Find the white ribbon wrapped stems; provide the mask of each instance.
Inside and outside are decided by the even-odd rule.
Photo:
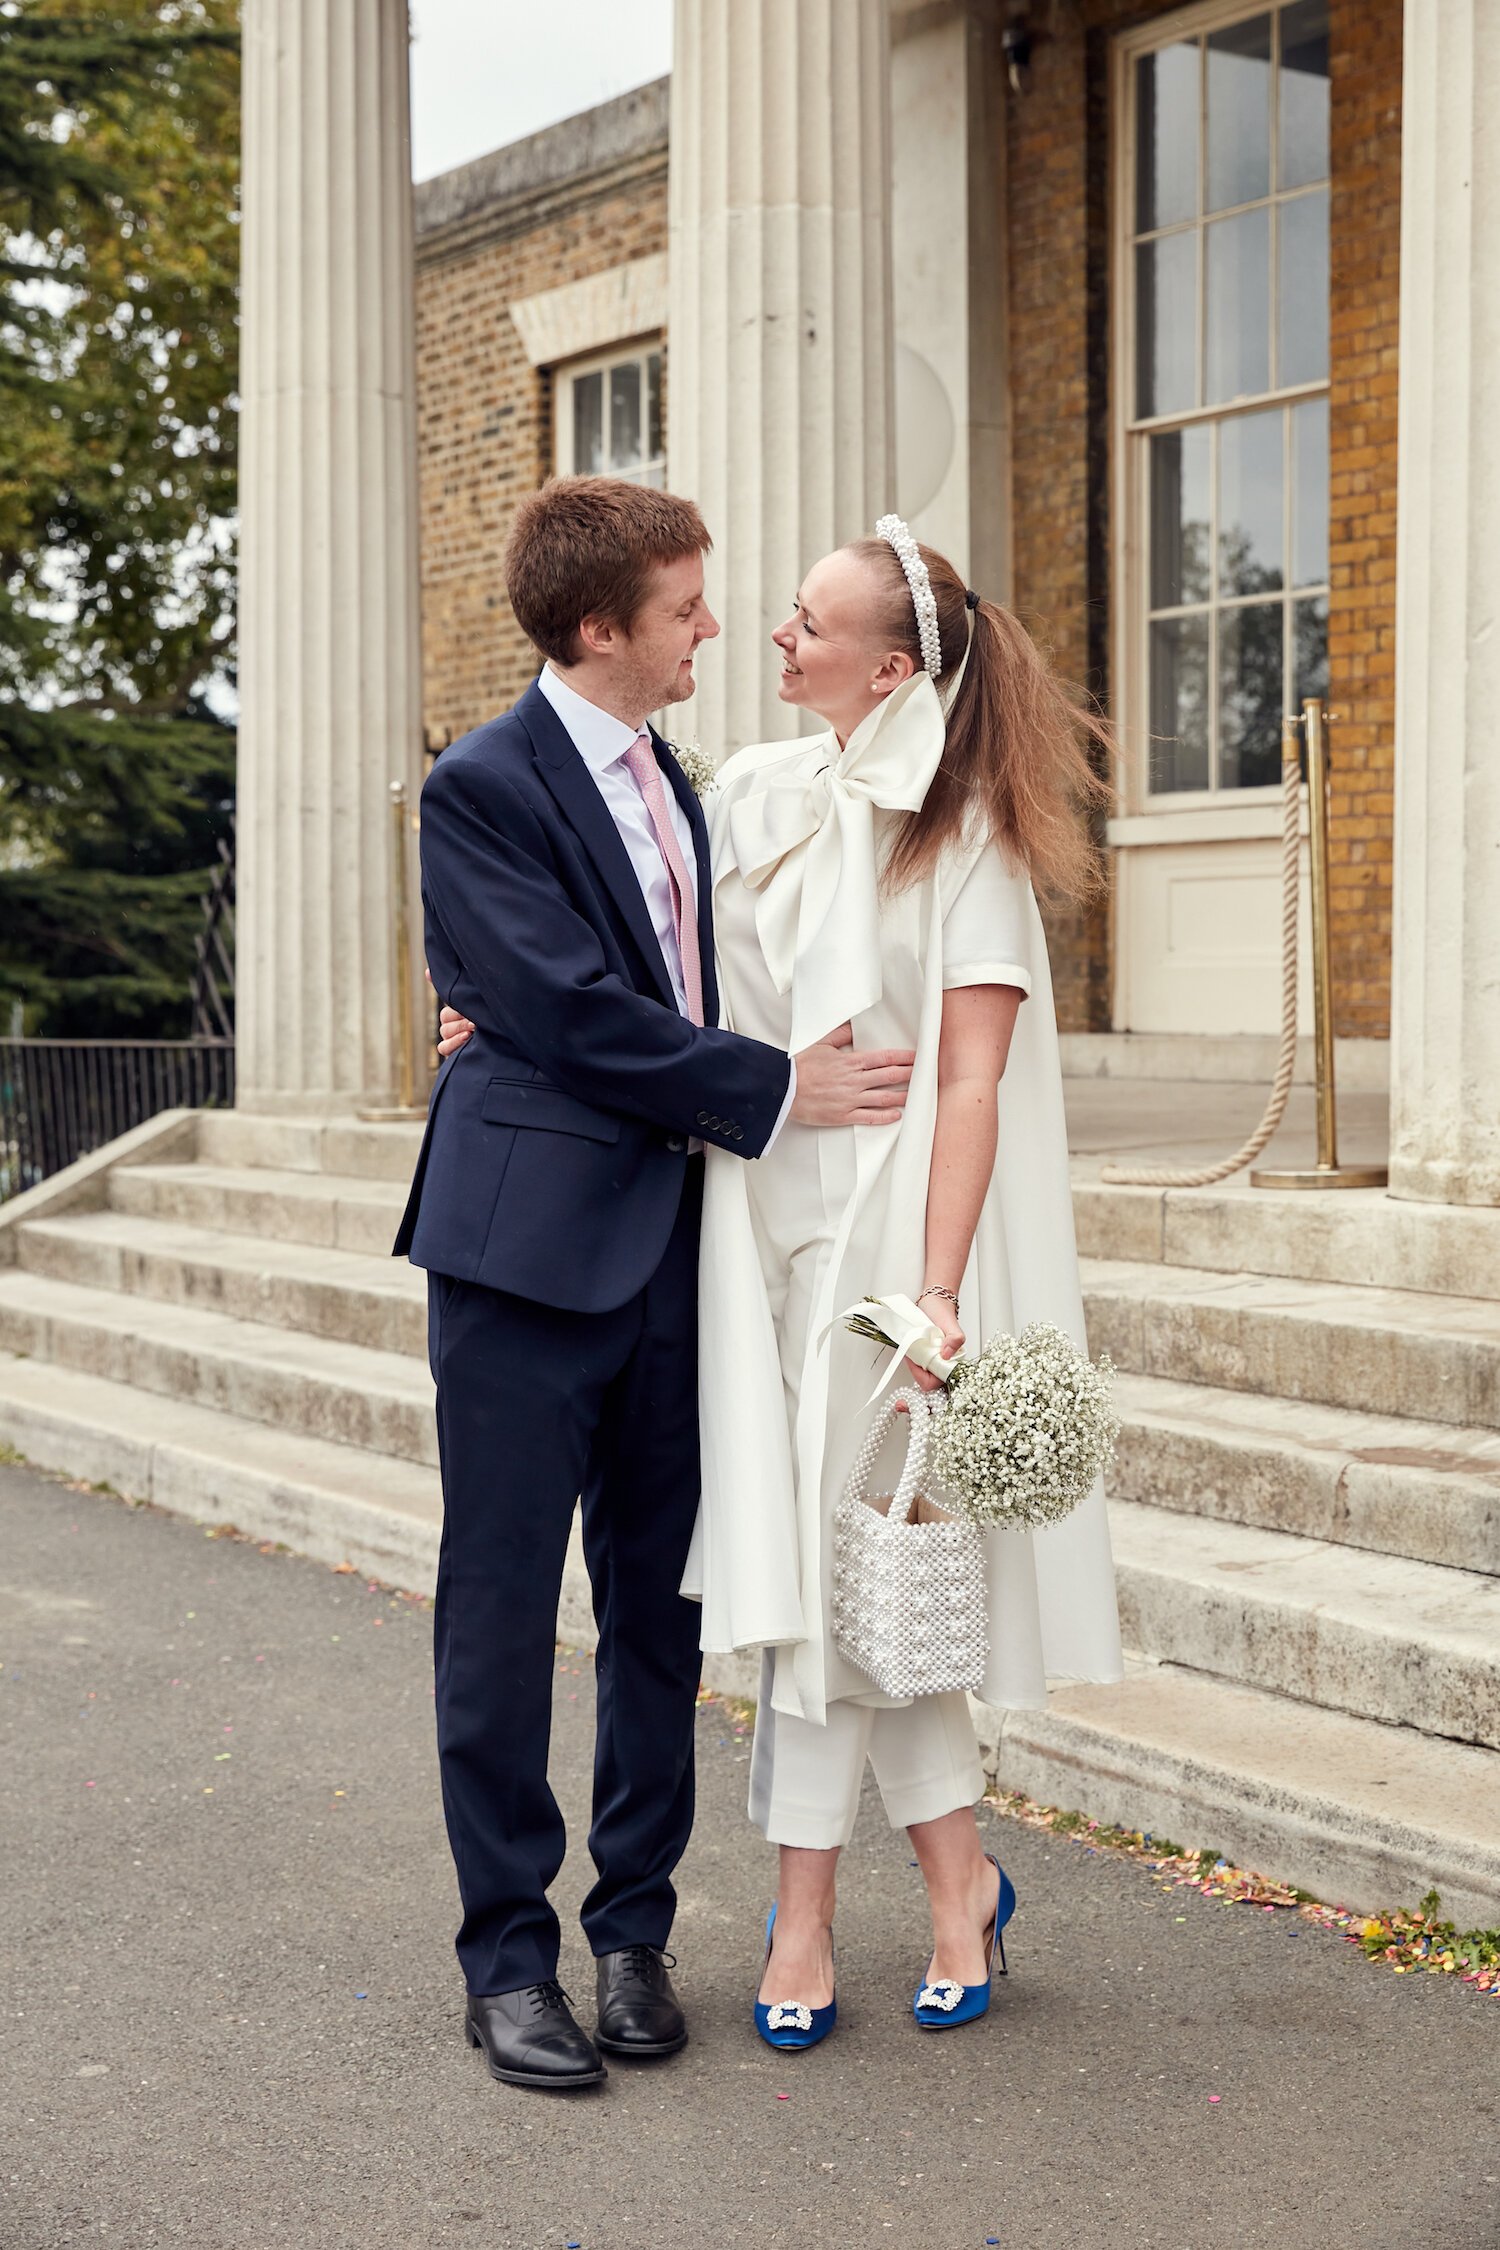
[[[830,1327],[863,1318],[893,1346],[893,1355],[872,1392],[869,1403],[873,1403],[882,1395],[906,1360],[946,1384],[956,1362],[945,1356],[945,1346],[951,1341],[914,1302],[902,1294],[892,1294],[867,1297],[838,1315]]]

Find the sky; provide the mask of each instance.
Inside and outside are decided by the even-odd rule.
[[[410,0],[413,176],[418,181],[452,168],[667,73],[671,59],[672,0]]]

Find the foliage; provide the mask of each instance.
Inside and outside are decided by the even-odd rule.
[[[20,997],[29,1029],[78,1034],[185,1032],[197,902],[232,810],[233,738],[204,702],[232,673],[236,362],[238,78],[235,0],[15,0],[0,9],[0,1022]]]

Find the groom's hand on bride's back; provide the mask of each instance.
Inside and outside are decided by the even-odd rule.
[[[850,1125],[885,1126],[900,1124],[915,1058],[913,1049],[855,1050],[851,1025],[845,1023],[818,1043],[795,1055],[797,1086],[790,1117],[798,1123],[821,1127]]]
[[[855,1051],[851,1026],[847,1023],[796,1057],[797,1091],[790,1115],[799,1123],[823,1127],[848,1125],[889,1126],[901,1122],[915,1053],[911,1050]],[[474,1023],[446,1004],[440,1012],[439,1053],[445,1057],[463,1045],[474,1032]]]

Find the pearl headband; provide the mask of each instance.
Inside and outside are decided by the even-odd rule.
[[[875,526],[875,534],[890,545],[906,577],[915,613],[924,668],[932,678],[937,679],[943,670],[938,614],[928,571],[909,527],[899,515],[892,513],[880,517]]]

